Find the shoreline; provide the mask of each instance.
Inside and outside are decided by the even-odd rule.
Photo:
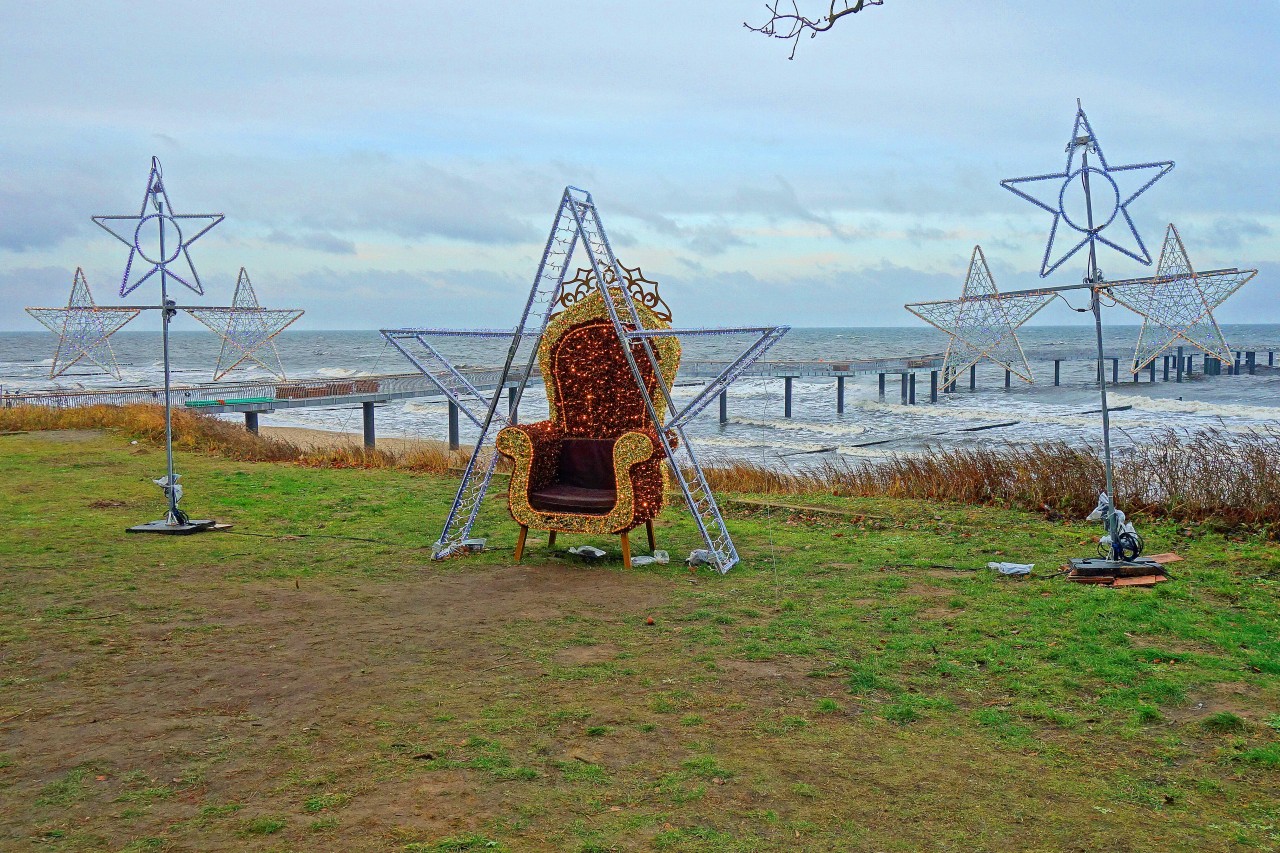
[[[306,451],[326,449],[363,449],[363,434],[354,432],[331,431],[306,427],[280,426],[263,426],[258,429],[261,437],[286,441]],[[402,453],[425,449],[448,450],[448,441],[423,438],[406,438],[391,436],[377,436],[376,449]]]

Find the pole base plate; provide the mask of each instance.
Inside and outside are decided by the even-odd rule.
[[[1102,576],[1121,577],[1165,574],[1161,564],[1148,558],[1139,557],[1131,561],[1115,561],[1099,558],[1073,558],[1069,562],[1073,575],[1080,577],[1097,577]]]
[[[126,532],[133,533],[146,533],[170,535],[188,535],[206,531],[212,529],[216,522],[211,519],[193,519],[184,524],[171,524],[166,520],[159,520],[129,527]]]

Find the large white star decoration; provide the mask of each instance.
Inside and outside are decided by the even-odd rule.
[[[1033,377],[1015,330],[1056,297],[1054,293],[1038,292],[1015,296],[1004,296],[999,293],[980,246],[975,246],[961,298],[954,300],[909,304],[905,306],[909,311],[950,336],[943,367],[945,373],[953,375],[986,358],[1004,367],[1024,381],[1030,383]]]
[[[151,171],[139,214],[135,216],[93,216],[92,220],[130,248],[119,294],[123,298],[159,271],[169,275],[199,295],[204,292],[197,273],[189,255],[188,247],[224,219],[222,214],[175,214],[162,179],[162,170],[158,159],[153,157]]]
[[[124,307],[100,307],[95,304],[82,269],[77,267],[66,308],[28,307],[25,311],[59,337],[50,373],[51,379],[61,375],[77,363],[87,360],[118,380],[122,378],[116,358],[108,338],[140,313],[140,309]]]
[[[218,381],[240,365],[251,361],[281,379],[287,378],[274,343],[275,337],[304,314],[302,309],[266,309],[261,307],[246,270],[241,267],[231,306],[227,308],[187,308],[187,313],[220,336],[223,342],[213,380]]]
[[[1068,144],[1066,166],[1062,172],[1000,181],[1002,186],[1054,216],[1042,262],[1040,275],[1045,278],[1086,245],[1101,243],[1144,265],[1150,265],[1151,258],[1129,214],[1128,206],[1175,166],[1171,160],[1120,166],[1110,166],[1082,108],[1078,107],[1071,140]],[[1115,174],[1137,172],[1139,180],[1146,179],[1136,190],[1122,192]],[[1059,225],[1063,223],[1082,236],[1068,247],[1060,247],[1054,255],[1060,236]],[[1129,233],[1111,239],[1102,233],[1118,219],[1122,219]],[[1089,180],[1092,198],[1092,218],[1085,207],[1082,176]],[[1021,187],[1038,184],[1033,190],[1043,195],[1037,196]],[[1098,165],[1088,163],[1089,152],[1095,153]],[[1077,166],[1076,159],[1078,151],[1081,159]]]
[[[1257,270],[1226,269],[1197,273],[1192,266],[1177,228],[1170,222],[1154,277],[1106,285],[1106,289],[1116,301],[1142,316],[1143,322],[1134,356],[1133,372],[1137,372],[1180,340],[1201,350],[1208,355],[1229,363],[1232,359],[1231,351],[1211,311],[1257,274]]]

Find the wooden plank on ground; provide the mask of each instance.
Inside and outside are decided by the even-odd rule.
[[[1116,579],[1113,585],[1117,587],[1134,586],[1139,586],[1146,587],[1153,586],[1160,582],[1168,580],[1167,576],[1159,575],[1146,575],[1144,576],[1124,577]]]

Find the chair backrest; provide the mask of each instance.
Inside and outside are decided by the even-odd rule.
[[[614,439],[628,430],[645,429],[651,426],[642,398],[613,327],[601,294],[597,291],[553,318],[544,334],[539,353],[539,364],[546,388],[550,418],[560,424],[567,437]],[[673,382],[678,369],[681,351],[678,338],[653,338],[661,372],[668,385]],[[660,419],[666,415],[665,401],[658,390],[657,379],[640,340],[630,345]],[[638,304],[637,309],[645,329],[664,329],[670,326],[646,307]]]

